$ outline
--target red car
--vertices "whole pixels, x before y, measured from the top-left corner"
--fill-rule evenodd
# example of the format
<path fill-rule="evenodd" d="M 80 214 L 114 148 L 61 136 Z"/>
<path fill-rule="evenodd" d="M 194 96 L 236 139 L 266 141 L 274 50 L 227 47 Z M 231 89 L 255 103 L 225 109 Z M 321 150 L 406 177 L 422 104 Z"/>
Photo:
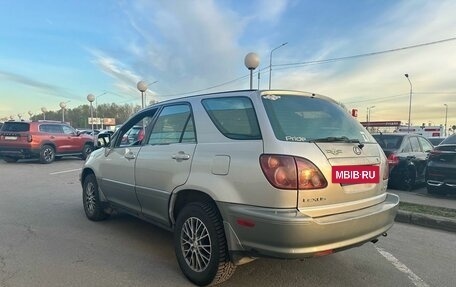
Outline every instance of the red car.
<path fill-rule="evenodd" d="M 64 156 L 78 156 L 84 159 L 94 150 L 94 141 L 92 136 L 80 133 L 70 126 L 64 123 L 51 121 L 39 121 L 35 122 L 15 121 L 10 121 L 4 123 L 0 130 L 0 157 L 7 162 L 15 162 L 20 159 L 29 158 L 38 158 L 41 163 L 51 163 L 57 158 Z"/>

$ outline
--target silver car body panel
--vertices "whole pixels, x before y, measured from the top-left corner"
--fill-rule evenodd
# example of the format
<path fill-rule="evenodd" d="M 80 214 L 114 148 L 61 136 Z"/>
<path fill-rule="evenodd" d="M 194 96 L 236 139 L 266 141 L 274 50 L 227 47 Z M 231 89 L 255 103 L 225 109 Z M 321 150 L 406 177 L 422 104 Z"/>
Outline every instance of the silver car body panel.
<path fill-rule="evenodd" d="M 238 251 L 257 256 L 261 255 L 285 258 L 298 258 L 311 256 L 320 251 L 341 249 L 361 244 L 379 236 L 392 226 L 398 205 L 398 197 L 386 193 L 387 181 L 383 174 L 387 159 L 374 140 L 369 139 L 361 148 L 360 155 L 353 151 L 359 144 L 344 142 L 291 142 L 278 140 L 274 134 L 269 119 L 262 102 L 262 95 L 291 94 L 309 97 L 309 94 L 287 91 L 240 91 L 236 92 L 197 96 L 161 103 L 157 105 L 186 101 L 191 104 L 197 139 L 197 144 L 176 144 L 127 148 L 105 148 L 105 152 L 95 151 L 87 160 L 84 168 L 93 170 L 100 184 L 100 188 L 107 200 L 137 211 L 143 216 L 170 227 L 174 222 L 173 214 L 175 199 L 182 191 L 196 191 L 205 193 L 215 201 L 223 218 L 226 236 L 230 251 Z M 261 140 L 236 140 L 225 137 L 215 126 L 201 102 L 205 98 L 222 98 L 234 96 L 248 97 L 252 102 L 261 132 Z M 329 184 L 324 188 L 309 190 L 288 190 L 275 188 L 267 180 L 260 166 L 260 158 L 262 154 L 288 155 L 309 160 L 321 171 Z M 380 169 L 380 184 L 355 184 L 345 185 L 332 183 L 331 168 L 339 165 L 378 165 Z M 249 228 L 238 223 L 239 219 L 252 221 L 255 225 Z M 175 155 L 184 155 L 185 159 L 175 159 Z M 128 158 L 128 152 L 133 152 L 134 158 Z M 360 125 L 361 132 L 368 132 Z"/>

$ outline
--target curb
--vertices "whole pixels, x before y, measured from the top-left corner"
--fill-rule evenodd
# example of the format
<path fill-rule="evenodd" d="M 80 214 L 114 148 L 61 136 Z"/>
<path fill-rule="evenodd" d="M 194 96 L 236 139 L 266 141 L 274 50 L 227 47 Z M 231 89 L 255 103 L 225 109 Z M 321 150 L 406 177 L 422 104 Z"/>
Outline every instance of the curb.
<path fill-rule="evenodd" d="M 398 210 L 394 221 L 398 222 L 412 224 L 442 230 L 456 233 L 456 219 L 425 214 L 405 211 L 401 210 Z"/>

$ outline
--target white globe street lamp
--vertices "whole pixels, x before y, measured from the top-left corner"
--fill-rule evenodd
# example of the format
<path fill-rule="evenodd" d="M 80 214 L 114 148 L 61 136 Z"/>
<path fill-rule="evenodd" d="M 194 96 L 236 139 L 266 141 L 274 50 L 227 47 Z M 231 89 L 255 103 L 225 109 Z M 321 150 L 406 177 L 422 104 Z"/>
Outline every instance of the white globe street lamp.
<path fill-rule="evenodd" d="M 48 110 L 44 107 L 42 107 L 41 110 L 43 114 L 43 120 L 47 119 L 45 117 L 45 115 L 47 111 Z"/>
<path fill-rule="evenodd" d="M 142 104 L 142 108 L 144 108 L 147 104 L 146 97 L 146 93 L 145 93 L 150 85 L 154 84 L 158 82 L 158 80 L 148 84 L 147 82 L 143 81 L 139 81 L 137 84 L 137 89 L 141 92 Z"/>
<path fill-rule="evenodd" d="M 28 112 L 29 116 L 30 121 L 33 114 L 33 112 L 29 110 Z"/>
<path fill-rule="evenodd" d="M 254 89 L 253 88 L 253 70 L 255 70 L 259 65 L 260 61 L 259 56 L 255 53 L 251 52 L 246 55 L 244 61 L 245 66 L 250 70 L 250 90 Z"/>
<path fill-rule="evenodd" d="M 94 130 L 93 113 L 93 106 L 92 104 L 95 100 L 95 96 L 92 94 L 88 94 L 87 97 L 88 102 L 89 101 L 90 105 L 90 109 L 91 123 L 92 135 L 95 139 L 94 134 Z"/>
<path fill-rule="evenodd" d="M 144 106 L 144 94 L 148 88 L 148 86 L 146 82 L 144 81 L 139 81 L 137 84 L 137 89 L 141 92 L 142 108 L 143 110 Z"/>
<path fill-rule="evenodd" d="M 19 113 L 17 115 L 20 121 L 22 119 L 22 115 L 23 114 Z"/>
<path fill-rule="evenodd" d="M 65 122 L 65 111 L 66 103 L 64 102 L 60 102 L 59 105 L 62 111 L 62 122 Z"/>

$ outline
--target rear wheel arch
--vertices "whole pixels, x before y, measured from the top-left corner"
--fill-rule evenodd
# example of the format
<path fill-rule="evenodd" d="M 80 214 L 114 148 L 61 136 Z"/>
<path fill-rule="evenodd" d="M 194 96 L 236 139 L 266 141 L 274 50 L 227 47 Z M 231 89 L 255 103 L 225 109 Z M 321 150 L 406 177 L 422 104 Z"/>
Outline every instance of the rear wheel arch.
<path fill-rule="evenodd" d="M 217 205 L 213 199 L 207 194 L 203 192 L 196 190 L 182 190 L 175 193 L 173 193 L 170 203 L 170 213 L 169 211 L 171 222 L 174 224 L 180 211 L 188 204 L 192 202 L 209 202 L 214 205 L 219 213 L 220 215 Z"/>

